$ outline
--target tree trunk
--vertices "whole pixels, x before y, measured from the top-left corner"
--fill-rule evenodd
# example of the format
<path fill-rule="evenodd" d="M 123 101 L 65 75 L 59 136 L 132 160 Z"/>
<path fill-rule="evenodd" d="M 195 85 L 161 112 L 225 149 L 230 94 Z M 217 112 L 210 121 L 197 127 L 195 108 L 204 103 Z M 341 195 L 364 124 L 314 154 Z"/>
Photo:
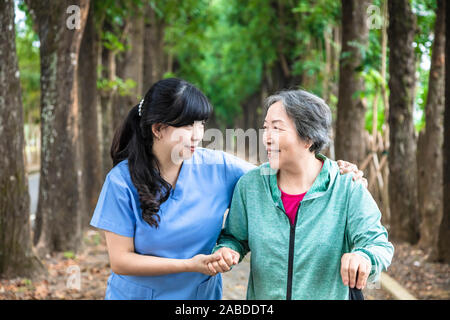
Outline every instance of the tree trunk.
<path fill-rule="evenodd" d="M 129 36 L 127 37 L 130 48 L 126 51 L 116 56 L 116 75 L 124 81 L 131 79 L 136 83 L 135 87 L 130 89 L 125 95 L 117 95 L 113 107 L 113 115 L 114 131 L 116 130 L 125 118 L 131 108 L 139 103 L 139 98 L 142 94 L 143 82 L 143 78 L 144 30 L 144 20 L 142 15 L 135 14 L 137 15 L 130 17 L 129 23 L 130 27 Z"/>
<path fill-rule="evenodd" d="M 366 23 L 366 12 L 368 5 L 368 1 L 354 0 L 342 0 L 342 47 L 340 60 L 339 79 L 339 86 L 337 114 L 335 146 L 336 158 L 346 160 L 355 163 L 359 163 L 363 160 L 365 148 L 364 144 L 365 116 L 365 106 L 362 100 L 359 96 L 359 92 L 364 91 L 364 81 L 359 74 L 361 65 L 363 64 L 361 50 L 361 46 L 366 48 L 368 39 L 368 29 Z"/>
<path fill-rule="evenodd" d="M 102 177 L 104 179 L 113 166 L 112 160 L 110 155 L 110 151 L 113 135 L 113 119 L 112 112 L 113 104 L 116 98 L 117 92 L 113 89 L 111 90 L 105 90 L 101 92 L 100 102 L 101 106 L 101 142 L 102 168 L 103 172 Z M 115 52 L 102 46 L 101 59 L 103 68 L 102 69 L 102 78 L 108 79 L 109 82 L 115 81 L 116 73 Z"/>
<path fill-rule="evenodd" d="M 143 75 L 143 89 L 142 94 L 144 95 L 151 86 L 154 83 L 161 79 L 166 71 L 168 57 L 164 51 L 164 31 L 165 25 L 163 19 L 159 17 L 153 8 L 148 3 L 146 6 L 144 41 Z"/>
<path fill-rule="evenodd" d="M 67 1 L 36 1 L 28 0 L 27 3 L 38 29 L 40 41 L 41 76 L 41 139 L 42 143 L 39 197 L 34 239 L 40 254 L 57 251 L 77 250 L 81 241 L 81 215 L 79 211 L 78 179 L 77 164 L 78 160 L 77 143 L 79 139 L 78 120 L 78 98 L 76 77 L 80 43 L 85 25 L 89 6 L 89 0 Z"/>
<path fill-rule="evenodd" d="M 15 41 L 14 4 L 13 0 L 0 1 L 0 49 L 0 104 L 0 155 L 0 184 L 1 188 L 0 193 L 0 276 L 8 278 L 19 276 L 31 277 L 42 272 L 44 267 L 32 250 L 30 218 L 30 200 L 28 192 L 28 177 L 25 167 L 23 113 L 19 75 Z"/>
<path fill-rule="evenodd" d="M 421 218 L 420 235 L 420 239 L 419 244 L 421 248 L 426 250 L 431 249 L 430 254 L 430 259 L 435 261 L 437 250 L 437 234 L 436 229 L 440 224 L 442 217 L 442 173 L 443 121 L 444 103 L 445 41 L 445 11 L 443 10 L 444 0 L 438 0 L 436 15 L 434 38 L 428 87 L 428 91 L 426 109 L 426 125 L 425 130 L 421 132 L 418 145 L 418 196 L 419 210 Z"/>
<path fill-rule="evenodd" d="M 413 44 L 415 29 L 415 17 L 411 10 L 409 0 L 390 0 L 388 3 L 389 17 L 388 38 L 390 50 L 389 57 L 389 71 L 390 75 L 389 84 L 390 91 L 389 104 L 390 108 L 389 113 L 390 138 L 389 159 L 389 194 L 391 213 L 391 227 L 390 234 L 393 239 L 414 244 L 418 241 L 418 220 L 417 187 L 416 145 L 413 118 L 413 109 L 415 78 L 415 58 Z"/>
<path fill-rule="evenodd" d="M 450 41 L 446 41 L 445 48 L 446 56 L 447 58 L 445 62 L 445 103 L 444 126 L 444 137 L 443 160 L 443 217 L 439 231 L 438 242 L 438 261 L 450 263 L 450 182 L 450 58 Z M 446 39 L 450 39 L 450 19 L 450 6 L 447 2 L 445 6 L 446 26 Z"/>
<path fill-rule="evenodd" d="M 91 4 L 80 48 L 78 79 L 80 112 L 81 156 L 81 171 L 80 196 L 84 199 L 79 203 L 84 205 L 82 217 L 82 226 L 83 228 L 88 226 L 100 192 L 102 183 L 102 168 L 100 144 L 99 138 L 98 115 L 97 72 L 99 45 L 99 36 L 95 25 L 94 6 Z"/>

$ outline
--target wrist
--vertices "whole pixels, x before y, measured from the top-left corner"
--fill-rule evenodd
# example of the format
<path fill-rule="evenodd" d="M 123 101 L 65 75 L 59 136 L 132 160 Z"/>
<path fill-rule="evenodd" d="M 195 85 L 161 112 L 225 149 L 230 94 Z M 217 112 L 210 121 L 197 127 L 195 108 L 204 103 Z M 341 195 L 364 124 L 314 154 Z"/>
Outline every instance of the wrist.
<path fill-rule="evenodd" d="M 189 259 L 183 259 L 181 260 L 183 271 L 184 272 L 195 272 L 195 268 L 192 257 Z"/>

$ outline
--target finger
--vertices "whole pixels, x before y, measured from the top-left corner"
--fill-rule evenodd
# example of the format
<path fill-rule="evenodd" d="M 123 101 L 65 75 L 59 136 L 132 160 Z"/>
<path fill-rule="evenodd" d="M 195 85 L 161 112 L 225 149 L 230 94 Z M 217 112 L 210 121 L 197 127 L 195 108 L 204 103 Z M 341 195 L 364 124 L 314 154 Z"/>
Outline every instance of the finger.
<path fill-rule="evenodd" d="M 348 274 L 349 276 L 348 270 L 349 272 L 349 262 L 348 255 L 346 254 L 344 254 L 341 259 L 341 277 L 344 285 L 347 286 L 349 281 Z"/>
<path fill-rule="evenodd" d="M 216 261 L 212 263 L 214 268 L 217 272 L 219 272 L 223 273 L 225 271 L 221 269 L 223 268 L 219 265 L 218 261 Z"/>
<path fill-rule="evenodd" d="M 363 175 L 363 173 L 360 169 L 358 172 L 354 174 L 353 179 L 353 181 L 356 181 L 362 179 Z"/>
<path fill-rule="evenodd" d="M 366 269 L 365 264 L 360 263 L 358 267 L 357 273 L 356 286 L 357 289 L 362 289 L 363 287 L 364 282 L 366 278 Z"/>
<path fill-rule="evenodd" d="M 231 252 L 227 251 L 226 251 L 222 253 L 222 255 L 225 261 L 228 265 L 229 266 L 233 265 L 234 263 L 234 258 Z"/>
<path fill-rule="evenodd" d="M 221 267 L 223 271 L 221 272 L 225 272 L 230 270 L 230 268 L 226 261 L 223 259 L 219 260 L 218 262 Z"/>
<path fill-rule="evenodd" d="M 372 264 L 368 263 L 365 268 L 366 270 L 366 277 L 364 279 L 362 286 L 362 288 L 365 288 L 367 284 L 367 281 L 371 271 L 371 265 Z"/>
<path fill-rule="evenodd" d="M 357 259 L 353 258 L 350 258 L 349 267 L 349 286 L 352 288 L 354 288 L 356 284 L 356 277 L 358 269 L 359 264 Z"/>
<path fill-rule="evenodd" d="M 237 265 L 239 262 L 240 254 L 236 252 L 234 252 L 233 256 L 234 260 L 234 264 Z"/>
<path fill-rule="evenodd" d="M 215 275 L 217 272 L 213 266 L 212 263 L 208 263 L 207 265 L 208 269 L 209 270 L 211 275 Z"/>
<path fill-rule="evenodd" d="M 346 162 L 342 160 L 338 160 L 337 163 L 341 174 L 344 173 L 345 169 L 346 169 Z"/>
<path fill-rule="evenodd" d="M 339 166 L 344 168 L 348 166 L 349 164 L 349 162 L 342 160 L 338 160 L 338 164 Z"/>
<path fill-rule="evenodd" d="M 214 262 L 219 260 L 223 258 L 222 257 L 220 253 L 221 252 L 214 252 L 216 253 L 207 256 L 207 261 L 210 262 Z"/>
<path fill-rule="evenodd" d="M 366 178 L 362 178 L 362 182 L 366 189 L 368 186 L 368 182 Z"/>
<path fill-rule="evenodd" d="M 369 265 L 365 260 L 364 263 L 360 263 L 358 270 L 358 276 L 357 283 L 356 285 L 358 289 L 364 289 L 369 273 L 368 269 L 369 271 L 368 265 Z"/>
<path fill-rule="evenodd" d="M 340 172 L 343 174 L 349 173 L 351 172 L 355 172 L 354 169 L 357 168 L 355 165 L 346 161 L 342 161 L 343 165 L 341 166 L 340 167 Z"/>

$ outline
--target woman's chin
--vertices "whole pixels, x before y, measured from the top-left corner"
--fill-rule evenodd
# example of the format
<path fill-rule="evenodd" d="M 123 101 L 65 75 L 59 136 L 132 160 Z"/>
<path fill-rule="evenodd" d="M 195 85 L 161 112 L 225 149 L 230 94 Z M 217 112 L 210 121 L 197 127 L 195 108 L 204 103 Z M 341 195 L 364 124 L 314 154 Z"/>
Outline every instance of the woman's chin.
<path fill-rule="evenodd" d="M 280 168 L 280 161 L 279 157 L 269 157 L 269 164 L 271 168 L 272 169 L 276 170 Z"/>
<path fill-rule="evenodd" d="M 184 150 L 180 153 L 180 157 L 184 160 L 188 160 L 188 159 L 192 158 L 193 155 L 195 151 L 195 148 L 194 150 L 186 148 L 184 148 Z"/>

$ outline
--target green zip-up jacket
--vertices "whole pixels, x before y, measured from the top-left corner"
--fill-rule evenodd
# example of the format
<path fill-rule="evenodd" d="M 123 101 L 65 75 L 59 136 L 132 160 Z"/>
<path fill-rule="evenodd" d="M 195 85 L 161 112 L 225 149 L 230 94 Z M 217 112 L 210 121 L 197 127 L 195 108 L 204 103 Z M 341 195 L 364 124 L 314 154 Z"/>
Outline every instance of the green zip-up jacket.
<path fill-rule="evenodd" d="M 380 224 L 381 214 L 376 203 L 366 188 L 359 182 L 352 181 L 352 174 L 340 175 L 337 163 L 318 153 L 316 157 L 324 161 L 322 169 L 299 206 L 294 226 L 292 226 L 284 210 L 280 191 L 278 187 L 276 171 L 270 168 L 269 163 L 265 163 L 242 176 L 236 185 L 227 219 L 213 252 L 222 247 L 228 247 L 240 253 L 240 261 L 251 250 L 250 273 L 246 299 L 348 299 L 349 288 L 343 284 L 340 272 L 342 254 L 355 251 L 369 260 L 373 266 L 368 281 L 373 282 L 377 281 L 379 274 L 389 266 L 393 255 L 394 248 L 388 240 L 386 229 Z"/>

